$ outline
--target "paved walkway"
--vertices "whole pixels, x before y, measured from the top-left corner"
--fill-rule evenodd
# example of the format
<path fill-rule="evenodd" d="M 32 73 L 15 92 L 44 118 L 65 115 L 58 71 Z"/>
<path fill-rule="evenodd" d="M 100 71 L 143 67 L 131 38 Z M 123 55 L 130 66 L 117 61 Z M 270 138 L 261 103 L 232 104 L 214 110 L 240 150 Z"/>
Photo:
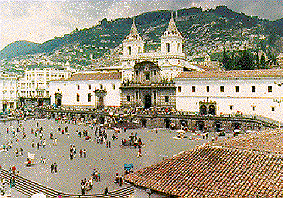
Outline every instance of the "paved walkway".
<path fill-rule="evenodd" d="M 188 138 L 179 140 L 173 138 L 178 133 L 165 129 L 159 129 L 158 131 L 145 129 L 129 130 L 125 133 L 118 134 L 118 140 L 112 141 L 111 137 L 114 132 L 113 130 L 107 130 L 108 139 L 111 139 L 111 148 L 106 148 L 105 144 L 97 144 L 95 138 L 94 133 L 89 126 L 84 125 L 64 124 L 58 123 L 53 120 L 29 120 L 20 122 L 25 129 L 27 136 L 24 140 L 22 132 L 18 133 L 16 138 L 14 138 L 11 131 L 16 129 L 18 125 L 16 121 L 0 123 L 0 146 L 12 141 L 13 148 L 8 151 L 1 151 L 0 156 L 1 160 L 0 165 L 7 170 L 10 166 L 15 165 L 20 175 L 29 179 L 63 192 L 67 193 L 76 194 L 80 194 L 80 183 L 82 179 L 89 178 L 94 168 L 101 173 L 101 182 L 94 182 L 93 190 L 86 194 L 102 193 L 107 186 L 110 192 L 120 187 L 113 183 L 115 175 L 115 173 L 123 174 L 123 168 L 124 164 L 133 163 L 135 170 L 160 162 L 163 157 L 170 157 L 184 150 L 188 150 L 207 141 L 188 133 L 187 135 L 198 139 L 192 140 Z M 137 158 L 138 149 L 130 148 L 124 148 L 120 147 L 122 138 L 127 138 L 132 132 L 142 139 L 145 145 L 142 149 L 142 157 Z M 31 141 L 37 143 L 40 139 L 31 133 L 31 128 L 36 129 L 37 122 L 43 129 L 43 138 L 45 138 L 47 143 L 45 148 L 40 147 L 39 149 L 31 147 Z M 74 160 L 70 160 L 69 153 L 70 144 L 74 144 L 78 152 L 81 149 L 87 149 L 87 158 L 80 158 L 78 153 Z M 27 152 L 34 153 L 36 158 L 34 167 L 26 167 L 24 163 L 27 157 Z M 78 137 L 76 130 L 81 131 L 87 129 L 90 133 L 92 140 L 88 141 Z M 50 165 L 55 162 L 58 164 L 58 173 L 50 173 Z M 68 126 L 70 135 L 58 133 L 58 126 L 62 128 Z M 54 146 L 52 141 L 49 137 L 50 132 L 53 132 L 54 136 L 58 138 L 58 145 Z M 16 148 L 24 148 L 23 156 L 16 157 L 15 152 Z M 40 163 L 40 156 L 46 157 L 46 164 Z M 26 198 L 17 193 L 11 197 Z M 9 127 L 9 134 L 5 131 Z"/>

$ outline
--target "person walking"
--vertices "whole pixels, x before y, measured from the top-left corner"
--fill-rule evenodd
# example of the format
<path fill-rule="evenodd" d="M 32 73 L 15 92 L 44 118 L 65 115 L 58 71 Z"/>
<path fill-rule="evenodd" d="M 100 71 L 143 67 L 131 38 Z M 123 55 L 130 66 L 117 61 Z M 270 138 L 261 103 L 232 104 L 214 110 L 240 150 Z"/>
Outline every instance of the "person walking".
<path fill-rule="evenodd" d="M 51 173 L 55 172 L 54 171 L 54 164 L 52 162 L 51 167 Z"/>
<path fill-rule="evenodd" d="M 70 152 L 70 160 L 73 160 L 73 152 Z"/>
<path fill-rule="evenodd" d="M 106 187 L 104 191 L 104 195 L 108 195 L 109 191 L 108 192 L 108 187 Z"/>
<path fill-rule="evenodd" d="M 79 152 L 80 154 L 80 158 L 82 158 L 83 150 L 81 148 Z"/>
<path fill-rule="evenodd" d="M 140 147 L 138 153 L 137 157 L 142 157 L 141 150 L 141 149 Z"/>
<path fill-rule="evenodd" d="M 46 145 L 46 142 L 44 138 L 42 145 L 44 149 Z"/>
<path fill-rule="evenodd" d="M 83 149 L 84 158 L 86 158 L 86 149 Z"/>
<path fill-rule="evenodd" d="M 58 169 L 57 170 L 57 165 L 58 164 L 54 163 L 54 172 L 57 173 Z"/>

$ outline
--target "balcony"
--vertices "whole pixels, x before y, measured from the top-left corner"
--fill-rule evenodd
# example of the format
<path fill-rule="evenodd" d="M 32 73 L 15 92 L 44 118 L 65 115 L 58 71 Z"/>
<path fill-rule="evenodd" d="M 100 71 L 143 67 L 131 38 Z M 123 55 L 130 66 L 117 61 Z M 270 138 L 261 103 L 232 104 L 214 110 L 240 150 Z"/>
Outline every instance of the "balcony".
<path fill-rule="evenodd" d="M 132 81 L 124 81 L 122 84 L 120 88 L 125 88 L 123 89 L 128 88 L 175 88 L 175 83 L 172 81 L 168 81 L 162 80 L 164 81 L 156 82 L 149 82 L 139 83 Z"/>

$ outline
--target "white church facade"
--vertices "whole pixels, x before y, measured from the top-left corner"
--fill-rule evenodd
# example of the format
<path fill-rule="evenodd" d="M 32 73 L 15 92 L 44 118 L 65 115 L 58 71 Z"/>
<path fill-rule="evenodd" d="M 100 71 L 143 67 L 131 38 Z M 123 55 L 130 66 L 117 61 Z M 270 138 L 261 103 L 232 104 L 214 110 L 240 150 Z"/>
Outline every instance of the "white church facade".
<path fill-rule="evenodd" d="M 123 54 L 120 58 L 120 68 L 119 72 L 100 71 L 100 72 L 77 73 L 67 80 L 55 81 L 50 82 L 49 87 L 49 91 L 51 98 L 51 104 L 59 106 L 85 106 L 96 108 L 102 106 L 140 106 L 146 108 L 158 106 L 171 106 L 180 111 L 192 112 L 203 115 L 219 115 L 232 114 L 255 115 L 283 122 L 283 109 L 281 103 L 283 94 L 282 90 L 283 86 L 283 69 L 275 69 L 244 71 L 204 71 L 196 66 L 192 67 L 186 60 L 182 47 L 183 39 L 177 28 L 173 18 L 171 18 L 168 27 L 161 38 L 161 50 L 157 52 L 144 52 L 144 41 L 138 32 L 134 22 L 133 23 L 130 33 L 123 42 Z M 159 75 L 159 79 L 152 79 L 155 73 Z M 140 81 L 138 78 L 145 79 Z M 184 71 L 185 68 L 190 71 Z"/>

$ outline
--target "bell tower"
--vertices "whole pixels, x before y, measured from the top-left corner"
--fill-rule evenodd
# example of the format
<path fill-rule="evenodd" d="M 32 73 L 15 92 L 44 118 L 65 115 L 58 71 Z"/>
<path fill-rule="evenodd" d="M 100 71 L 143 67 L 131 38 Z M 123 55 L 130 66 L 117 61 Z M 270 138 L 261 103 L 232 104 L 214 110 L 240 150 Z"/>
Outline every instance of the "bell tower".
<path fill-rule="evenodd" d="M 134 17 L 132 26 L 130 32 L 130 33 L 125 39 L 123 42 L 123 55 L 126 56 L 135 56 L 139 54 L 139 53 L 143 53 L 144 49 L 144 42 L 138 32 L 137 28 L 135 24 L 135 19 Z"/>
<path fill-rule="evenodd" d="M 168 54 L 177 55 L 182 54 L 182 48 L 183 38 L 181 34 L 178 30 L 175 23 L 173 16 L 173 12 L 171 15 L 171 18 L 168 26 L 166 30 L 162 36 L 161 37 L 161 53 L 164 54 Z"/>
<path fill-rule="evenodd" d="M 132 77 L 133 69 L 136 62 L 134 61 L 136 60 L 140 57 L 138 56 L 144 52 L 144 42 L 142 38 L 139 34 L 137 28 L 135 24 L 135 17 L 133 20 L 132 28 L 131 26 L 130 34 L 127 36 L 126 37 L 123 42 L 123 54 L 121 58 L 122 65 L 123 69 L 123 77 L 122 75 L 123 80 L 128 79 L 130 80 Z"/>

